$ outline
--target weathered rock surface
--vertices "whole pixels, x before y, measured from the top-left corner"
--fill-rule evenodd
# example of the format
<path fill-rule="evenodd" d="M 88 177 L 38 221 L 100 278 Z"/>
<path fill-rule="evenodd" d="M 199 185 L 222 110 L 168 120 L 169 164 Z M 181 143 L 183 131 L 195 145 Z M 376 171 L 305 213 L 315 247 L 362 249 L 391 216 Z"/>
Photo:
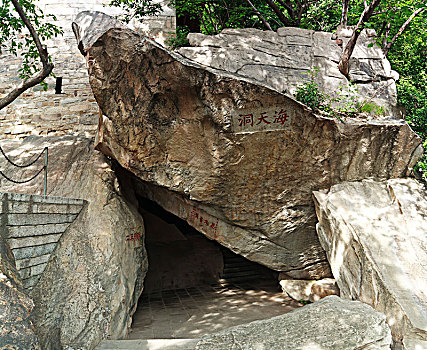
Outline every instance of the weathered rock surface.
<path fill-rule="evenodd" d="M 116 339 L 126 335 L 138 298 L 142 291 L 142 283 L 147 267 L 145 250 L 142 245 L 144 230 L 142 219 L 135 207 L 123 197 L 122 188 L 104 155 L 93 150 L 93 141 L 82 137 L 30 137 L 21 142 L 3 141 L 2 146 L 10 157 L 20 164 L 25 163 L 46 146 L 49 146 L 48 195 L 83 198 L 89 202 L 58 242 L 57 248 L 53 253 L 43 274 L 30 295 L 34 300 L 35 308 L 33 312 L 34 322 L 43 349 L 92 349 L 103 339 L 109 337 Z M 1 179 L 2 189 L 25 193 L 40 192 L 42 188 L 42 177 L 29 184 L 13 186 Z M 41 165 L 37 163 L 30 169 L 19 172 L 15 169 L 5 168 L 3 159 L 1 170 L 15 178 L 28 179 Z"/>
<path fill-rule="evenodd" d="M 379 349 L 390 350 L 391 335 L 383 314 L 377 312 L 367 305 L 356 301 L 347 301 L 335 296 L 329 296 L 315 303 L 311 304 L 287 314 L 264 320 L 256 321 L 244 325 L 233 327 L 223 331 L 203 337 L 196 346 L 196 350 L 224 350 L 237 349 L 248 350 L 257 349 L 280 350 L 334 350 Z"/>
<path fill-rule="evenodd" d="M 24 291 L 23 285 L 19 278 L 18 272 L 15 265 L 13 255 L 3 234 L 0 237 L 0 349 L 21 350 L 41 350 L 39 342 L 34 330 L 34 327 L 30 317 L 31 312 L 34 306 L 33 302 Z"/>
<path fill-rule="evenodd" d="M 315 302 L 327 296 L 332 295 L 338 295 L 340 294 L 335 280 L 331 278 L 327 278 L 320 280 L 298 280 L 286 278 L 283 274 L 279 274 L 279 283 L 282 288 L 283 292 L 285 293 L 295 300 L 300 301 L 302 300 L 305 301 Z"/>
<path fill-rule="evenodd" d="M 311 70 L 318 69 L 316 81 L 325 92 L 331 95 L 340 90 L 340 86 L 348 87 L 349 83 L 338 69 L 338 62 L 349 36 L 353 31 L 346 28 L 338 28 L 337 33 L 317 32 L 305 29 L 290 28 L 279 28 L 277 32 L 254 29 L 225 29 L 220 34 L 213 36 L 196 33 L 190 33 L 188 37 L 191 47 L 184 47 L 177 50 L 180 54 L 203 65 L 238 74 L 255 80 L 268 85 L 279 92 L 294 94 L 299 84 L 303 81 L 308 79 L 307 73 Z M 361 101 L 368 99 L 389 109 L 397 104 L 397 94 L 395 82 L 397 73 L 391 70 L 390 64 L 380 48 L 376 45 L 370 46 L 376 39 L 375 31 L 369 29 L 362 31 L 349 64 L 350 78 L 358 90 L 356 97 Z"/>
<path fill-rule="evenodd" d="M 243 256 L 279 271 L 285 271 L 295 278 L 319 278 L 330 274 L 325 255 L 319 244 L 315 230 L 316 219 L 311 195 L 312 191 L 346 180 L 359 180 L 367 177 L 385 178 L 406 176 L 421 153 L 420 141 L 404 121 L 392 118 L 339 120 L 313 114 L 302 105 L 288 97 L 261 84 L 236 75 L 204 67 L 169 51 L 152 41 L 126 29 L 109 29 L 90 47 L 82 47 L 88 58 L 91 86 L 104 115 L 100 124 L 96 147 L 104 153 L 116 159 L 122 166 L 153 187 L 147 191 L 161 205 L 187 221 L 200 231 Z M 77 27 L 91 22 L 82 20 Z"/>
<path fill-rule="evenodd" d="M 371 305 L 377 310 L 385 314 L 396 344 L 406 343 L 406 349 L 424 349 L 427 342 L 427 239 L 425 232 L 427 225 L 427 192 L 421 184 L 412 179 L 394 179 L 382 182 L 378 182 L 367 180 L 359 182 L 349 182 L 336 185 L 327 191 L 314 192 L 319 223 L 317 227 L 320 240 L 327 253 L 333 272 L 341 292 L 341 297 L 360 300 Z"/>

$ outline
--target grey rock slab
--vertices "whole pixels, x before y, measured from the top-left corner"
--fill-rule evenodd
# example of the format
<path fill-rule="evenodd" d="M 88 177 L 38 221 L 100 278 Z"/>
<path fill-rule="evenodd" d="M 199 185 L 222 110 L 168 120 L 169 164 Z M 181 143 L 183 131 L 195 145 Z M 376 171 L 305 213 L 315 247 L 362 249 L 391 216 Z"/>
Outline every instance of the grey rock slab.
<path fill-rule="evenodd" d="M 324 32 L 314 32 L 313 37 L 313 55 L 316 57 L 322 57 L 326 58 L 329 62 L 339 62 L 340 57 L 343 51 L 343 47 L 338 45 L 337 41 L 332 39 L 332 33 Z M 319 65 L 316 66 L 320 67 Z"/>
<path fill-rule="evenodd" d="M 313 36 L 314 32 L 315 31 L 306 29 L 290 27 L 285 27 L 277 29 L 277 34 L 282 37 L 285 37 L 288 44 L 295 44 L 299 45 L 312 46 L 313 44 Z"/>
<path fill-rule="evenodd" d="M 366 180 L 359 182 L 347 182 L 333 186 L 328 190 L 314 192 L 316 207 L 319 223 L 317 227 L 320 241 L 327 253 L 334 277 L 337 281 L 343 298 L 357 299 L 371 305 L 377 310 L 385 314 L 393 334 L 394 343 L 401 344 L 407 337 L 413 343 L 425 344 L 427 336 L 427 237 L 425 233 L 427 210 L 427 193 L 423 185 L 412 179 L 393 179 L 381 182 Z"/>
<path fill-rule="evenodd" d="M 318 278 L 330 276 L 324 251 L 320 248 L 315 231 L 316 220 L 311 195 L 312 191 L 349 179 L 402 177 L 407 175 L 421 154 L 421 141 L 405 122 L 399 119 L 382 118 L 372 121 L 361 118 L 340 120 L 315 114 L 293 99 L 256 80 L 198 64 L 166 49 L 152 41 L 126 29 L 117 28 L 106 31 L 86 53 L 96 60 L 89 67 L 90 84 L 103 114 L 96 142 L 97 149 L 118 161 L 121 166 L 152 187 L 150 192 L 172 211 L 209 237 L 252 260 L 276 270 L 286 272 L 294 278 Z"/>
<path fill-rule="evenodd" d="M 94 350 L 191 350 L 195 349 L 198 339 L 141 339 L 139 340 L 115 340 L 117 341 L 108 340 L 102 341 Z"/>
<path fill-rule="evenodd" d="M 264 320 L 256 321 L 244 325 L 233 327 L 223 331 L 205 336 L 197 343 L 196 350 L 250 350 L 257 349 L 280 350 L 346 350 L 367 349 L 372 350 L 377 349 L 390 350 L 391 338 L 390 330 L 386 324 L 384 315 L 374 310 L 369 306 L 360 302 L 343 300 L 335 296 L 328 297 L 287 314 Z"/>

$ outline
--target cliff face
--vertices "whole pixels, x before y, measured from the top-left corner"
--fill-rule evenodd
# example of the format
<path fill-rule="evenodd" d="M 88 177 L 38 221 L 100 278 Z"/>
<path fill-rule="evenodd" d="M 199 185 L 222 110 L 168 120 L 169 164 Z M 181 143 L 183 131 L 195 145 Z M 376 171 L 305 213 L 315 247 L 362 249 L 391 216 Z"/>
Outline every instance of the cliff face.
<path fill-rule="evenodd" d="M 301 104 L 263 84 L 236 74 L 205 67 L 171 52 L 152 41 L 124 28 L 111 28 L 103 34 L 98 25 L 94 37 L 90 24 L 90 13 L 77 19 L 75 30 L 86 35 L 79 38 L 83 51 L 88 56 L 90 83 L 103 114 L 98 133 L 96 147 L 136 175 L 141 181 L 139 187 L 144 196 L 156 201 L 166 209 L 183 218 L 201 232 L 247 258 L 299 278 L 319 278 L 330 273 L 324 252 L 320 246 L 314 228 L 316 221 L 311 192 L 345 180 L 360 180 L 368 177 L 381 179 L 406 176 L 421 153 L 420 141 L 404 121 L 390 117 L 375 119 L 349 119 L 339 120 L 314 114 Z"/>

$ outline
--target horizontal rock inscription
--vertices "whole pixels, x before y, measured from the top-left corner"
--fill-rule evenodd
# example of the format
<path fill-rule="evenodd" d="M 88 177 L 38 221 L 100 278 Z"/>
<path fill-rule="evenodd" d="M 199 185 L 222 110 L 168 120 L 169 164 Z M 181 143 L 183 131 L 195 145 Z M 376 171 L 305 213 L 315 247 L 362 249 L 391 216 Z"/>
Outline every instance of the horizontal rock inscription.
<path fill-rule="evenodd" d="M 242 133 L 260 131 L 282 130 L 289 126 L 291 121 L 290 113 L 288 112 L 284 106 L 270 106 L 272 107 L 262 108 L 244 109 L 233 111 L 231 115 L 233 130 L 234 133 Z"/>

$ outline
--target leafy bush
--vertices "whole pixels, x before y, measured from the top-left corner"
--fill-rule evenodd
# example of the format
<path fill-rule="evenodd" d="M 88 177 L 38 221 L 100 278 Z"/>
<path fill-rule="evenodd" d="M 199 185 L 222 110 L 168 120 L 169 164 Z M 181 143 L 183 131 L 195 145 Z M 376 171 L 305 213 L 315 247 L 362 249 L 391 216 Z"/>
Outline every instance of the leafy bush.
<path fill-rule="evenodd" d="M 189 28 L 185 26 L 180 26 L 182 27 L 177 27 L 176 32 L 176 36 L 170 38 L 170 39 L 166 40 L 166 44 L 170 46 L 171 49 L 176 49 L 180 47 L 189 46 L 189 42 L 187 38 L 188 33 L 190 32 Z"/>
<path fill-rule="evenodd" d="M 362 106 L 360 107 L 360 111 L 363 112 L 373 115 L 385 115 L 385 110 L 383 106 L 379 106 L 374 103 L 370 102 L 369 102 L 362 104 Z"/>
<path fill-rule="evenodd" d="M 319 68 L 317 67 L 305 74 L 309 75 L 309 79 L 299 85 L 295 95 L 296 99 L 310 107 L 314 111 L 319 110 L 329 114 L 339 119 L 341 115 L 353 116 L 360 112 L 360 106 L 357 100 L 357 90 L 354 85 L 351 84 L 347 86 L 340 86 L 339 90 L 330 95 L 323 93 L 320 89 L 320 87 L 317 81 L 317 77 L 319 73 Z"/>
<path fill-rule="evenodd" d="M 309 79 L 305 82 L 303 84 L 299 85 L 295 95 L 296 99 L 301 102 L 308 106 L 313 110 L 320 109 L 321 105 L 326 101 L 326 97 L 320 90 L 319 84 L 316 81 L 319 70 L 316 66 L 315 68 L 307 73 L 305 74 L 309 75 Z"/>

